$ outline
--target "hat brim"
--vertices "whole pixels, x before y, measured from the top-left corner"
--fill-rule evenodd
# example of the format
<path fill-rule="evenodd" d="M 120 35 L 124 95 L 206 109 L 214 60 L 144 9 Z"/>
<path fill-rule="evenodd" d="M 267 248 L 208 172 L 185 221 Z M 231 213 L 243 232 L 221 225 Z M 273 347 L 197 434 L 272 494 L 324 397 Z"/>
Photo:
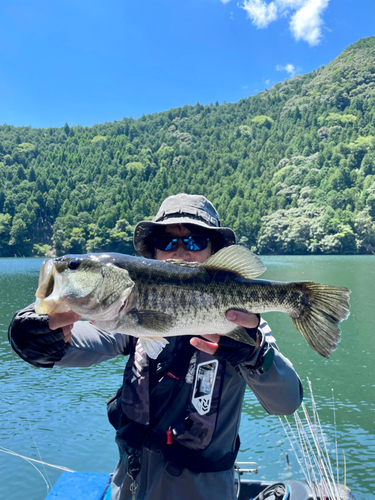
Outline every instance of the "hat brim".
<path fill-rule="evenodd" d="M 154 249 L 149 246 L 150 241 L 148 241 L 157 228 L 160 227 L 169 225 L 186 224 L 192 225 L 204 228 L 211 232 L 215 233 L 221 237 L 225 242 L 225 246 L 229 246 L 236 243 L 236 239 L 234 231 L 232 229 L 225 227 L 219 227 L 211 226 L 202 221 L 193 219 L 186 217 L 181 217 L 169 218 L 158 222 L 148 221 L 142 221 L 137 224 L 134 231 L 133 242 L 135 250 L 144 257 L 149 258 L 153 258 L 154 253 Z"/>

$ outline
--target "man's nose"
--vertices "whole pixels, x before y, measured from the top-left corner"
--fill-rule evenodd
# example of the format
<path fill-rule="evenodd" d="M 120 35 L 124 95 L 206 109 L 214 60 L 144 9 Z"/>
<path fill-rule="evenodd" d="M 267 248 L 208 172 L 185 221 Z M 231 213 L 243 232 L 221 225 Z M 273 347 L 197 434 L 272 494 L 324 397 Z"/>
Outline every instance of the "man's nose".
<path fill-rule="evenodd" d="M 173 254 L 173 258 L 178 259 L 184 260 L 188 261 L 189 260 L 191 256 L 190 252 L 186 250 L 181 240 L 179 240 L 178 243 L 177 247 L 174 252 Z"/>

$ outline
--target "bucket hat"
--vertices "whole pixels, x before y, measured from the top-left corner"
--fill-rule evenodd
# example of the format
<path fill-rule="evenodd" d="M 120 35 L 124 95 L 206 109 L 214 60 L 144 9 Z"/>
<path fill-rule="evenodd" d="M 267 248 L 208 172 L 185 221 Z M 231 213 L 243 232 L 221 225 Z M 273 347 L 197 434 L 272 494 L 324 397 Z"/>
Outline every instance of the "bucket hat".
<path fill-rule="evenodd" d="M 214 237 L 218 240 L 221 247 L 223 247 L 235 244 L 236 240 L 235 234 L 232 229 L 226 227 L 222 227 L 218 213 L 211 202 L 201 195 L 192 195 L 182 193 L 166 198 L 161 205 L 157 214 L 152 220 L 139 222 L 135 227 L 133 239 L 134 247 L 139 254 L 147 258 L 153 258 L 154 254 L 153 237 L 159 228 L 163 226 L 177 224 L 188 224 L 208 229 Z"/>

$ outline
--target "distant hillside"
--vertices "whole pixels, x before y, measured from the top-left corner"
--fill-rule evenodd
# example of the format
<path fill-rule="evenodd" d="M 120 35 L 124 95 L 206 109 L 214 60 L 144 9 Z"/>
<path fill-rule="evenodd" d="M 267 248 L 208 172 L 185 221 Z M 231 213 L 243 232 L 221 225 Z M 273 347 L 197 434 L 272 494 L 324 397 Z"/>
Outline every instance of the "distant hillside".
<path fill-rule="evenodd" d="M 132 252 L 131 236 L 135 222 L 154 215 L 163 197 L 180 192 L 202 193 L 212 200 L 223 218 L 223 223 L 234 228 L 241 242 L 261 253 L 374 253 L 375 247 L 375 36 L 353 44 L 328 65 L 306 75 L 296 76 L 252 97 L 233 104 L 187 106 L 152 115 L 89 127 L 70 127 L 43 129 L 5 125 L 0 127 L 0 256 L 44 254 L 51 245 L 57 254 L 105 250 Z"/>

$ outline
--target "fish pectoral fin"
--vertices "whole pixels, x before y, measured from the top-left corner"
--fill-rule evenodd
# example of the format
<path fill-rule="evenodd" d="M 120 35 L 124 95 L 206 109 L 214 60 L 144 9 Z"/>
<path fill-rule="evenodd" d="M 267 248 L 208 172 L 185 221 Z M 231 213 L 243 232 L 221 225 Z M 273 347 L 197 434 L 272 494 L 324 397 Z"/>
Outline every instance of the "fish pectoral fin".
<path fill-rule="evenodd" d="M 165 346 L 167 342 L 164 338 L 156 340 L 155 339 L 147 338 L 140 338 L 140 342 L 142 347 L 148 356 L 149 357 L 153 359 L 156 359 L 160 353 L 161 353 Z"/>
<path fill-rule="evenodd" d="M 163 343 L 165 345 L 169 344 L 169 341 L 163 337 L 147 337 L 147 339 L 153 340 Z"/>
<path fill-rule="evenodd" d="M 249 335 L 244 327 L 239 326 L 234 329 L 234 330 L 224 335 L 236 341 L 244 343 L 255 347 L 256 343 Z"/>
<path fill-rule="evenodd" d="M 226 247 L 220 250 L 203 263 L 202 267 L 206 269 L 220 271 L 225 271 L 236 274 L 238 276 L 247 280 L 251 280 L 261 275 L 266 269 L 266 268 L 258 257 L 246 247 L 238 245 L 231 245 L 233 246 Z"/>
<path fill-rule="evenodd" d="M 139 310 L 135 311 L 132 311 L 133 314 L 137 319 L 138 324 L 143 328 L 147 330 L 150 330 L 156 333 L 166 333 L 172 328 L 175 323 L 175 318 L 169 314 L 163 312 L 151 310 Z"/>

